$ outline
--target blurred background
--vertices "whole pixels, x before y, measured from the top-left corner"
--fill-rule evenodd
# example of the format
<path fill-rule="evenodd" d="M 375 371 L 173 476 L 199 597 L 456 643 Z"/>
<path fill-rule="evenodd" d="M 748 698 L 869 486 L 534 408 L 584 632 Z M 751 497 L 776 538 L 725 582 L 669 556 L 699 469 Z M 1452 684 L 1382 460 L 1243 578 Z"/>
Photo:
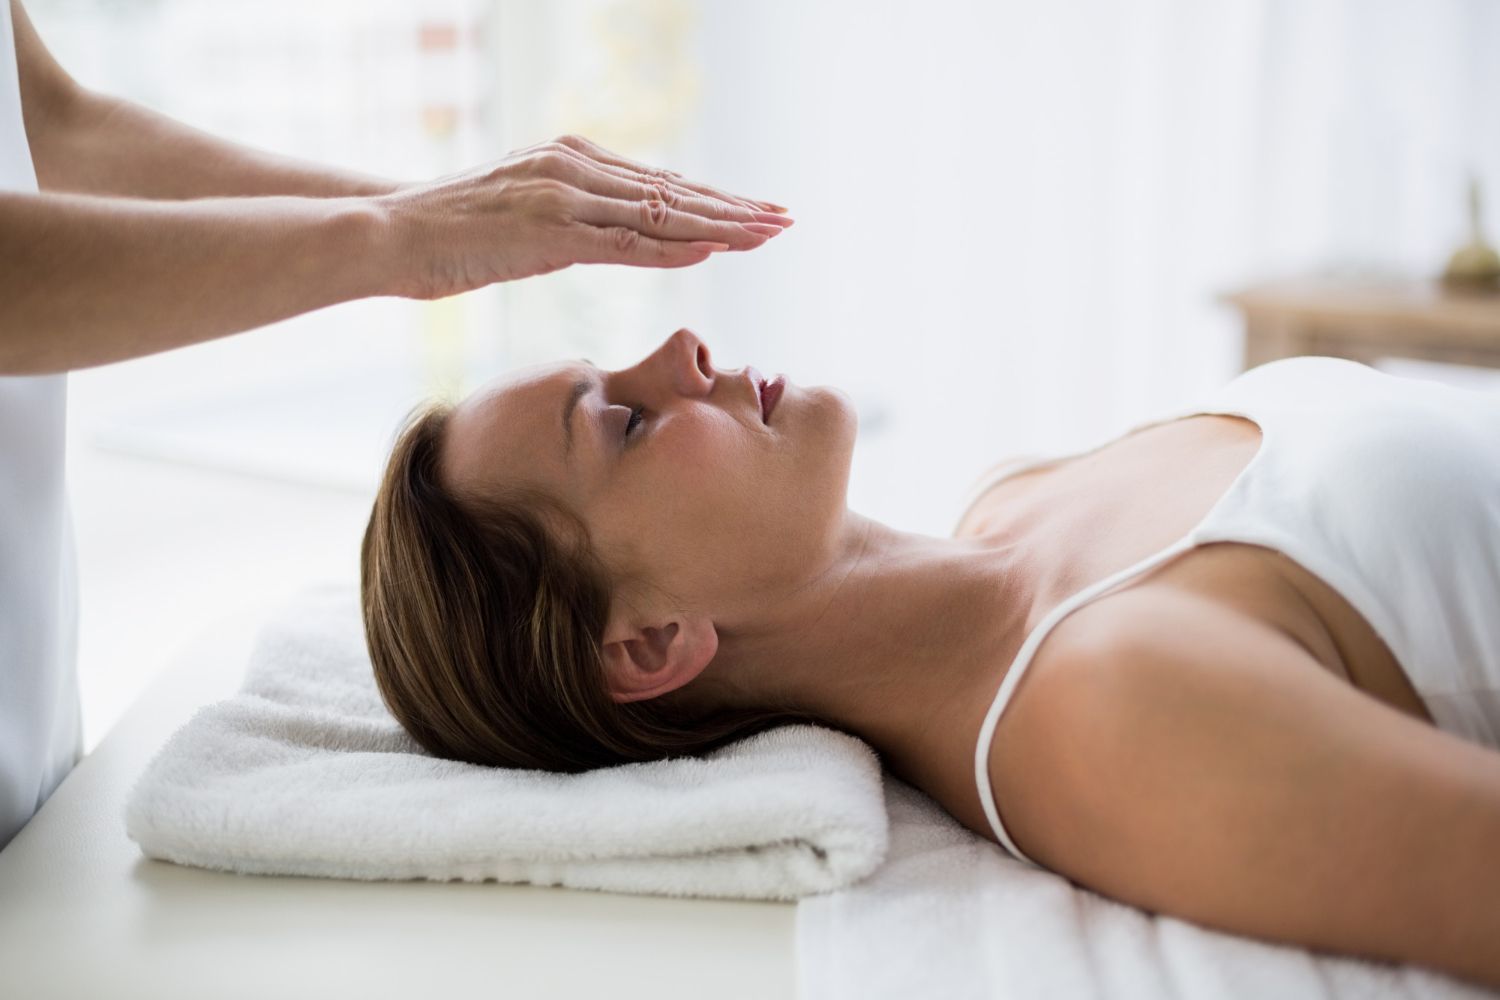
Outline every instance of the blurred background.
<path fill-rule="evenodd" d="M 1432 281 L 1471 234 L 1470 180 L 1491 195 L 1476 212 L 1486 233 L 1500 232 L 1499 4 L 1482 0 L 1225 0 L 861 3 L 685 0 L 26 0 L 40 36 L 76 80 L 247 145 L 393 179 L 420 180 L 468 168 L 566 132 L 738 193 L 789 205 L 797 226 L 755 253 L 719 255 L 685 272 L 583 267 L 431 303 L 385 298 L 346 303 L 247 334 L 71 376 L 68 472 L 81 568 L 80 666 L 87 751 L 176 652 L 222 617 L 268 607 L 314 582 L 357 583 L 357 549 L 382 461 L 401 416 L 428 393 L 458 394 L 516 365 L 586 356 L 607 369 L 632 364 L 681 325 L 702 335 L 722 368 L 744 365 L 848 390 L 861 414 L 849 506 L 905 530 L 949 535 L 966 489 L 984 469 L 1007 455 L 1084 448 L 1225 382 L 1250 362 L 1247 317 L 1287 353 L 1332 353 L 1347 342 L 1293 334 L 1302 304 L 1227 297 L 1281 278 L 1387 290 L 1357 302 L 1384 339 L 1348 352 L 1397 371 L 1488 389 L 1497 385 L 1487 350 L 1405 351 L 1403 337 L 1432 320 L 1500 346 L 1492 296 L 1450 302 Z"/>

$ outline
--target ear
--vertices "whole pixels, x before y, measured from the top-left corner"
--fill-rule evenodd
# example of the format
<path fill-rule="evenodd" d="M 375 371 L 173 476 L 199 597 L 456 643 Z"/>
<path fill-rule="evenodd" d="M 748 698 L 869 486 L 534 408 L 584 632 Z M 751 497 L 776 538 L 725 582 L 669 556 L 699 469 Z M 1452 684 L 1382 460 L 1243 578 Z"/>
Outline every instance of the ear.
<path fill-rule="evenodd" d="M 665 694 L 686 684 L 698 676 L 712 660 L 717 650 L 718 636 L 713 623 L 705 616 L 680 614 L 653 624 L 641 624 L 612 616 L 604 637 L 603 655 L 611 699 L 619 703 L 649 699 Z"/>

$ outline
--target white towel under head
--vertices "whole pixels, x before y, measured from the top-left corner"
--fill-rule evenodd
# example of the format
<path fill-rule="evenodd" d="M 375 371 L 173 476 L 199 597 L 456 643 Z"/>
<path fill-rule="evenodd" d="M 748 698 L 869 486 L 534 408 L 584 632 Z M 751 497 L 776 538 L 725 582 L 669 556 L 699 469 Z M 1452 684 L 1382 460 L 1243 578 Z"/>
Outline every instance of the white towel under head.
<path fill-rule="evenodd" d="M 704 756 L 615 766 L 577 774 L 486 767 L 432 757 L 404 732 L 380 700 L 365 647 L 354 589 L 325 587 L 308 591 L 273 617 L 259 635 L 237 695 L 201 709 L 162 746 L 133 787 L 126 805 L 126 831 L 150 858 L 231 872 L 365 879 L 491 880 L 645 894 L 790 900 L 851 885 L 877 868 L 886 854 L 888 829 L 879 759 L 866 743 L 839 730 L 806 724 L 786 725 L 739 741 Z"/>

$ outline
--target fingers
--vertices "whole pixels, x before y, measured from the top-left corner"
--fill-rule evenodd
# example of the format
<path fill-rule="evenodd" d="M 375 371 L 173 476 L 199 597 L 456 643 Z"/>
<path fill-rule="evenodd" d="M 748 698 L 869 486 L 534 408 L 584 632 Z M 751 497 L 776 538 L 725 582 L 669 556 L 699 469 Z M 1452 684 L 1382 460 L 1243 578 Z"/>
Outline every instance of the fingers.
<path fill-rule="evenodd" d="M 577 185 L 597 194 L 634 201 L 660 199 L 672 207 L 706 217 L 740 222 L 790 226 L 794 221 L 784 215 L 767 212 L 735 200 L 703 195 L 661 176 L 647 177 L 626 168 L 601 163 L 570 147 L 558 146 L 570 157 L 577 170 L 570 178 Z"/>
<path fill-rule="evenodd" d="M 578 178 L 579 185 L 595 194 L 628 201 L 660 200 L 672 208 L 706 218 L 726 220 L 732 222 L 768 224 L 783 227 L 790 226 L 793 220 L 783 215 L 763 211 L 713 197 L 703 196 L 662 180 L 641 181 L 627 175 L 623 169 L 600 165 L 579 156 L 585 170 Z"/>
<path fill-rule="evenodd" d="M 756 248 L 793 223 L 779 205 L 747 199 L 683 179 L 679 174 L 641 164 L 608 151 L 578 136 L 568 136 L 518 151 L 498 169 L 530 182 L 527 204 L 540 222 L 564 241 L 553 248 L 569 257 L 568 263 L 616 263 L 656 267 L 679 267 L 701 262 L 714 252 Z"/>
<path fill-rule="evenodd" d="M 640 180 L 659 178 L 692 193 L 742 205 L 762 211 L 785 214 L 788 209 L 774 203 L 750 199 L 722 191 L 713 187 L 683 178 L 681 174 L 662 168 L 646 165 L 611 152 L 581 136 L 567 135 L 555 140 L 559 145 L 586 155 L 600 164 L 614 167 L 628 172 L 628 176 Z"/>
<path fill-rule="evenodd" d="M 709 218 L 675 208 L 658 198 L 629 200 L 578 192 L 573 195 L 572 215 L 576 220 L 600 227 L 627 227 L 652 238 L 682 242 L 707 241 L 724 244 L 731 249 L 748 250 L 759 246 L 781 231 L 780 226 L 755 222 L 742 222 Z"/>
<path fill-rule="evenodd" d="M 668 268 L 683 267 L 702 262 L 714 252 L 728 249 L 727 244 L 714 242 L 663 240 L 642 234 L 633 228 L 622 226 L 601 227 L 578 223 L 575 232 L 575 263 L 605 263 Z"/>

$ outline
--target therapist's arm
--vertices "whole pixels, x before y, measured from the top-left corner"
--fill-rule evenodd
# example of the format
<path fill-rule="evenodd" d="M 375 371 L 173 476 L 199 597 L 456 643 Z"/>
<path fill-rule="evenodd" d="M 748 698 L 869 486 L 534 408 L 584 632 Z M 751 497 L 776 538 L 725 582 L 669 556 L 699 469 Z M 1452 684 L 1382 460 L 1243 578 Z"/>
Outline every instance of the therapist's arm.
<path fill-rule="evenodd" d="M 152 199 L 187 199 L 220 196 L 288 195 L 327 197 L 388 194 L 399 186 L 399 182 L 315 164 L 237 144 L 176 121 L 130 101 L 84 89 L 75 97 L 60 126 L 47 132 L 32 150 L 39 188 L 52 191 L 118 195 Z"/>
<path fill-rule="evenodd" d="M 394 293 L 391 263 L 394 236 L 389 218 L 372 199 L 275 197 L 157 201 L 68 194 L 0 192 L 0 375 L 37 375 L 95 366 L 220 337 L 356 298 Z"/>
<path fill-rule="evenodd" d="M 50 190 L 0 193 L 0 375 L 41 374 L 91 367 L 221 337 L 357 298 L 380 296 L 434 299 L 590 262 L 678 268 L 702 262 L 715 252 L 756 248 L 792 222 L 774 206 L 746 199 L 619 156 L 578 136 L 566 136 L 437 180 L 388 187 L 387 182 L 257 156 L 218 166 L 227 176 L 271 190 L 300 187 L 302 194 L 202 196 L 214 183 L 193 164 L 179 167 L 197 190 L 155 198 Z M 77 89 L 36 41 L 18 1 L 11 2 L 19 38 L 30 37 L 20 91 L 28 141 L 41 151 L 39 174 L 50 182 L 71 158 L 54 152 L 71 141 Z M 156 169 L 168 173 L 198 154 L 180 145 Z"/>
<path fill-rule="evenodd" d="M 179 122 L 134 103 L 80 86 L 50 55 L 18 0 L 0 0 L 11 4 L 25 128 L 39 187 L 43 190 L 157 199 L 188 199 L 221 196 L 289 195 L 328 197 L 388 194 L 400 185 L 396 181 L 307 162 L 233 143 Z"/>

